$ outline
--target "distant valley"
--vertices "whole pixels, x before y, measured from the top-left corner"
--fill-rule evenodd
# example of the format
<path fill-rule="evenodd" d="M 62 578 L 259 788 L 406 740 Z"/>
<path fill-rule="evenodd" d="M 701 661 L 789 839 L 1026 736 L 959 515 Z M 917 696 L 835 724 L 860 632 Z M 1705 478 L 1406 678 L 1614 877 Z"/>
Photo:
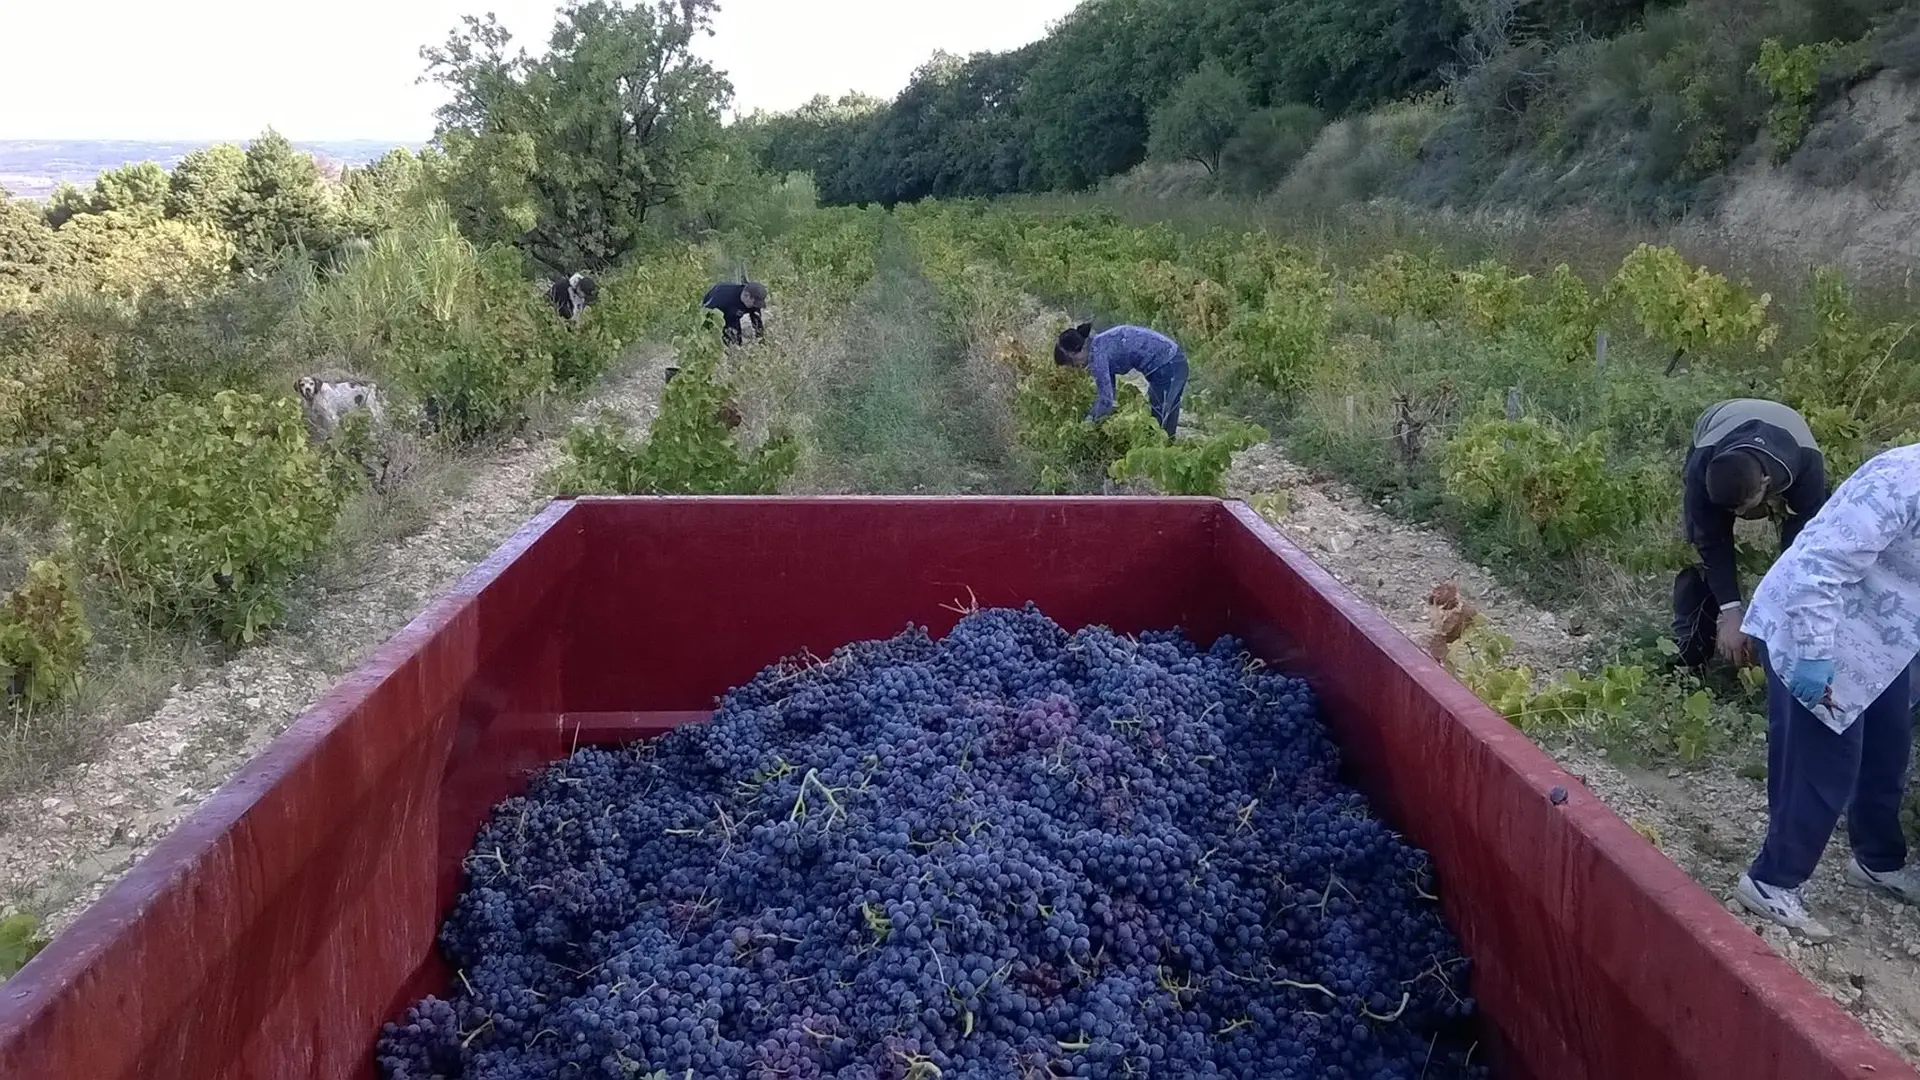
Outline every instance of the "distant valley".
<path fill-rule="evenodd" d="M 213 144 L 219 140 L 166 142 L 123 140 L 0 140 L 0 187 L 15 195 L 40 198 L 51 194 L 62 181 L 85 187 L 100 173 L 127 164 L 153 160 L 170 169 L 191 151 Z M 367 140 L 333 141 L 294 141 L 295 147 L 312 154 L 330 169 L 371 162 L 395 147 L 418 148 L 423 144 Z M 244 145 L 246 139 L 227 140 Z"/>

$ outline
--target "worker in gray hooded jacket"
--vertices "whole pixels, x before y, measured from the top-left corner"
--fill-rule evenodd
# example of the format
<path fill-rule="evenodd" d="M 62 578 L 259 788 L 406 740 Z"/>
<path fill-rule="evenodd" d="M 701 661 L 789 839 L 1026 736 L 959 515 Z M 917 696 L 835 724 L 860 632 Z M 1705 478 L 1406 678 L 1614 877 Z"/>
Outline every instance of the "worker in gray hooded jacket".
<path fill-rule="evenodd" d="M 1675 580 L 1675 633 L 1683 658 L 1692 665 L 1704 663 L 1713 650 L 1730 663 L 1745 663 L 1750 653 L 1747 637 L 1742 631 L 1742 599 L 1736 567 L 1734 531 L 1735 519 L 1778 518 L 1781 552 L 1786 551 L 1829 496 L 1823 455 L 1804 417 L 1787 405 L 1763 399 L 1733 399 L 1710 406 L 1697 422 L 1683 475 L 1683 516 L 1686 535 L 1702 562 L 1681 572 Z"/>

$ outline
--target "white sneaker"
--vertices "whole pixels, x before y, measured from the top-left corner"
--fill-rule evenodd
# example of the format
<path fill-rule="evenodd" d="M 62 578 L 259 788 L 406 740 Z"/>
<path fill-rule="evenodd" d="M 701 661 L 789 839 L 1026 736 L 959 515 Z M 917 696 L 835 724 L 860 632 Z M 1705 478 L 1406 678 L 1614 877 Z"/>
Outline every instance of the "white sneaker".
<path fill-rule="evenodd" d="M 1810 915 L 1798 889 L 1784 889 L 1759 883 L 1743 872 L 1736 887 L 1736 898 L 1741 905 L 1753 914 L 1801 934 L 1812 942 L 1825 941 L 1833 936 L 1830 930 Z"/>
<path fill-rule="evenodd" d="M 1907 903 L 1920 905 L 1920 873 L 1909 867 L 1882 873 L 1868 870 L 1855 858 L 1851 858 L 1846 868 L 1845 877 L 1847 883 L 1856 887 L 1878 890 Z"/>

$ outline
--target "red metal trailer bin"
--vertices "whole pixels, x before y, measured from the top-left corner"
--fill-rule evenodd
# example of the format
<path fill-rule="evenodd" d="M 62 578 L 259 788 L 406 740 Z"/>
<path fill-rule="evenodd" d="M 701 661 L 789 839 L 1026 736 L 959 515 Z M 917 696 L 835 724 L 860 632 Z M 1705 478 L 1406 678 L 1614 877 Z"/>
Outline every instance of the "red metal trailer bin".
<path fill-rule="evenodd" d="M 1386 818 L 1432 854 L 1447 912 L 1475 963 L 1475 987 L 1503 1076 L 1573 1080 L 1917 1080 L 1908 1067 L 1527 740 L 1243 505 L 1204 499 L 775 499 L 675 498 L 557 501 L 304 715 L 0 991 L 0 1078 L 7 1080 L 358 1080 L 369 1077 L 377 1026 L 444 980 L 433 943 L 474 833 L 495 801 L 523 787 L 530 770 L 578 745 L 642 738 L 704 715 L 716 695 L 782 656 L 894 633 L 911 620 L 943 633 L 958 597 L 1001 606 L 1032 600 L 1066 628 L 1101 622 L 1123 632 L 1178 625 L 1202 642 L 1232 631 L 1269 661 L 1311 679 L 1358 782 Z"/>

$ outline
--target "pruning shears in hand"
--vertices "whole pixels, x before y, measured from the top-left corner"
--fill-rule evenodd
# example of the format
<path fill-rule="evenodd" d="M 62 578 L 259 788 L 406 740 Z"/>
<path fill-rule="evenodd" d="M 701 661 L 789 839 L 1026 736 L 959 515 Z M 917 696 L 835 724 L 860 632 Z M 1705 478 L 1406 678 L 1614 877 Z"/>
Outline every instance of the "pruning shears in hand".
<path fill-rule="evenodd" d="M 1831 685 L 1830 684 L 1823 690 L 1818 706 L 1825 709 L 1830 717 L 1834 716 L 1837 712 L 1837 706 L 1833 698 Z"/>

